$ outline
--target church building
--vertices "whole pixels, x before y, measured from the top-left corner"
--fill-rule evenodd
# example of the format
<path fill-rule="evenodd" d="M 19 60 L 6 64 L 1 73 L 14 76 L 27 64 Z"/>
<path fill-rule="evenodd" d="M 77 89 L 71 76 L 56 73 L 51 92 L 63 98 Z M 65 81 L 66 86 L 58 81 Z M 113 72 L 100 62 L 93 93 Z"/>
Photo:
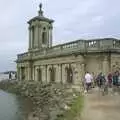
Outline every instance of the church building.
<path fill-rule="evenodd" d="M 96 75 L 100 72 L 102 71 L 102 72 L 107 75 L 108 73 L 112 71 L 119 70 L 120 62 L 120 40 L 113 38 L 94 39 L 86 40 L 82 39 L 70 42 L 64 44 L 60 44 L 55 46 L 52 45 L 52 38 L 53 34 L 52 33 L 54 20 L 48 18 L 44 16 L 42 8 L 42 4 L 40 4 L 39 9 L 38 16 L 36 16 L 28 21 L 29 27 L 29 47 L 27 52 L 26 53 L 18 54 L 16 62 L 17 64 L 17 78 L 18 80 L 29 81 L 33 80 L 34 81 L 38 81 L 42 83 L 48 83 L 50 82 L 64 84 L 68 84 L 72 86 L 81 86 L 84 75 L 86 71 L 90 71 L 88 72 L 93 73 Z"/>

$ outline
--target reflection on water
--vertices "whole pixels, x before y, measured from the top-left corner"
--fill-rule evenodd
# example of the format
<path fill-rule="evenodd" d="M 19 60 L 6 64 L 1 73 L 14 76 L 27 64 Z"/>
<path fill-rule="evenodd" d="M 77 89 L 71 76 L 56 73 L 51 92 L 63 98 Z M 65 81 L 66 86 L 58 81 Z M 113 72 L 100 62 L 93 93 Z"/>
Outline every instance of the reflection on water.
<path fill-rule="evenodd" d="M 25 99 L 19 96 L 17 96 L 13 94 L 7 93 L 1 90 L 0 91 L 0 120 L 26 120 L 26 119 L 28 115 L 32 110 L 32 108 L 33 106 L 31 101 L 27 99 Z"/>

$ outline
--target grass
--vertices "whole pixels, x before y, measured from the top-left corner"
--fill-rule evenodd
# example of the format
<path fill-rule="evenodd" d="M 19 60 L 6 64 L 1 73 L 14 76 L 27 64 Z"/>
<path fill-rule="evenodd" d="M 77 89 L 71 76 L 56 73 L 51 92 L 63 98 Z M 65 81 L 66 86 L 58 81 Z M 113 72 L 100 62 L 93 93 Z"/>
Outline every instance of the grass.
<path fill-rule="evenodd" d="M 72 104 L 70 108 L 70 110 L 64 112 L 63 115 L 59 116 L 57 120 L 74 120 L 78 115 L 79 117 L 82 110 L 84 102 L 83 96 L 79 96 L 76 98 L 75 99 Z"/>

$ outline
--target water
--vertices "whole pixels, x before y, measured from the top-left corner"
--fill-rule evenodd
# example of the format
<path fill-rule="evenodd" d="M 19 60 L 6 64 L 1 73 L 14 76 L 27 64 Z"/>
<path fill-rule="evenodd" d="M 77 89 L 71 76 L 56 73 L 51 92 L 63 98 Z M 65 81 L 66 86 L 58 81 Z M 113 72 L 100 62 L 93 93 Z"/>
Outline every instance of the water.
<path fill-rule="evenodd" d="M 32 110 L 33 106 L 31 101 L 27 99 L 23 98 L 19 96 L 17 96 L 13 94 L 8 93 L 1 90 L 0 91 L 0 120 L 27 120 L 28 113 L 29 114 Z"/>
<path fill-rule="evenodd" d="M 7 74 L 1 74 L 0 72 L 0 82 L 1 80 L 5 80 L 9 79 L 9 75 Z"/>
<path fill-rule="evenodd" d="M 9 78 L 9 74 L 6 74 L 0 73 L 0 81 L 3 80 L 8 80 Z M 15 79 L 15 74 L 11 74 L 12 79 Z"/>

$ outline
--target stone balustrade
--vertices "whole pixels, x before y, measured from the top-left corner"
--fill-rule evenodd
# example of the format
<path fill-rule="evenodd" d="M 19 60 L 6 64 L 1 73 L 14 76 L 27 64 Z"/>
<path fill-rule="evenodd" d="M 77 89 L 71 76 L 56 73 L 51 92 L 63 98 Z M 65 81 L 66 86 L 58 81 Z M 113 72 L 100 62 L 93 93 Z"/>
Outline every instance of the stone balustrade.
<path fill-rule="evenodd" d="M 28 57 L 28 52 L 22 54 L 18 54 L 18 57 L 17 55 L 18 59 L 20 59 L 26 57 Z"/>
<path fill-rule="evenodd" d="M 100 51 L 104 50 L 109 49 L 119 50 L 120 48 L 120 40 L 112 38 L 103 38 L 105 39 L 101 39 L 85 40 L 79 40 L 72 42 L 64 43 L 66 44 L 61 44 L 54 46 L 50 48 L 40 50 L 31 52 L 31 53 L 28 52 L 21 54 L 18 55 L 18 60 L 21 59 L 21 60 L 23 59 L 27 59 L 31 56 L 35 57 L 39 56 L 40 57 L 52 55 L 57 55 L 66 53 L 77 52 L 77 51 L 82 52 L 96 51 Z"/>

